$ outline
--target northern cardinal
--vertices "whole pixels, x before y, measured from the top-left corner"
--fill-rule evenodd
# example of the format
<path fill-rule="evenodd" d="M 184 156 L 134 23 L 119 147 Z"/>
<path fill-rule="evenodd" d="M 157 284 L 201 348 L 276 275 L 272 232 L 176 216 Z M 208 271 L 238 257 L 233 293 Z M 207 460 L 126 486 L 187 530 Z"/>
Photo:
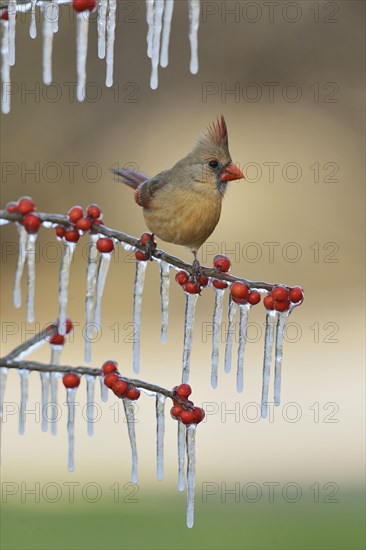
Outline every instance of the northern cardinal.
<path fill-rule="evenodd" d="M 122 169 L 112 170 L 119 177 L 121 181 L 135 190 L 135 202 L 142 207 L 146 225 L 152 233 L 164 241 L 188 247 L 194 255 L 197 265 L 197 251 L 213 232 L 220 218 L 222 201 L 227 186 L 227 182 L 244 178 L 240 169 L 233 164 L 228 147 L 228 137 L 226 124 L 223 115 L 216 122 L 212 123 L 187 155 L 177 162 L 171 169 L 163 171 L 151 178 L 141 172 Z"/>

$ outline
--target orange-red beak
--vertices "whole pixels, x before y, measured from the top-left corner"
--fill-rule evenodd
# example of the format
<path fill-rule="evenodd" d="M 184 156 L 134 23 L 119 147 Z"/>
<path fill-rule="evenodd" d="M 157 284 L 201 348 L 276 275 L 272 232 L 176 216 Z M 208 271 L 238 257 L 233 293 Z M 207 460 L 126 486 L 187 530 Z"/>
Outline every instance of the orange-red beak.
<path fill-rule="evenodd" d="M 234 180 L 244 179 L 244 175 L 241 171 L 235 164 L 232 163 L 227 166 L 226 166 L 224 171 L 221 176 L 221 182 L 233 181 Z"/>

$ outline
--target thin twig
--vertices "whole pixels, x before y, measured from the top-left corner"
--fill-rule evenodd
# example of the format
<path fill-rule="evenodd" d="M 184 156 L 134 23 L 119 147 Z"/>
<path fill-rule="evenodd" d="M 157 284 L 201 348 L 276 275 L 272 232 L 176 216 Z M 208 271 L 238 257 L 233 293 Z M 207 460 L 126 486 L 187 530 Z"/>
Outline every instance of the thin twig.
<path fill-rule="evenodd" d="M 50 325 L 49 327 L 35 335 L 35 336 L 27 340 L 16 347 L 9 353 L 4 357 L 4 361 L 10 361 L 16 358 L 23 353 L 28 349 L 34 345 L 52 336 L 57 333 L 57 329 L 56 325 Z"/>

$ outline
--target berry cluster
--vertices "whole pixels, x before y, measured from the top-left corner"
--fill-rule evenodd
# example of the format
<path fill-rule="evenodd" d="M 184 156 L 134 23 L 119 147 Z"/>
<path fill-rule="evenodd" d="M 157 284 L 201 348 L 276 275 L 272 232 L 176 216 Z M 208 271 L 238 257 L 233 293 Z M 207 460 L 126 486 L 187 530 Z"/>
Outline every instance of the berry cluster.
<path fill-rule="evenodd" d="M 126 398 L 132 400 L 137 400 L 140 396 L 140 391 L 134 386 L 123 379 L 120 375 L 118 371 L 118 364 L 114 361 L 106 361 L 102 367 L 102 372 L 104 376 L 104 384 L 115 393 L 116 396 L 120 398 Z"/>
<path fill-rule="evenodd" d="M 21 223 L 29 234 L 36 234 L 38 231 L 42 223 L 39 217 L 35 212 L 36 206 L 33 200 L 29 197 L 26 196 L 21 198 L 18 202 L 11 202 L 7 204 L 6 208 L 9 213 L 19 213 L 22 217 Z"/>
<path fill-rule="evenodd" d="M 96 1 L 94 0 L 72 0 L 72 6 L 75 11 L 79 13 L 81 12 L 88 11 L 93 11 L 96 7 Z"/>
<path fill-rule="evenodd" d="M 172 418 L 181 421 L 184 425 L 196 424 L 200 423 L 205 417 L 205 413 L 203 409 L 199 407 L 194 406 L 193 402 L 188 400 L 188 397 L 191 395 L 192 391 L 191 387 L 187 384 L 182 384 L 173 388 L 176 399 L 173 399 L 173 406 L 170 411 Z"/>
<path fill-rule="evenodd" d="M 50 344 L 52 345 L 63 346 L 65 342 L 65 336 L 61 334 L 57 332 L 51 336 L 49 340 Z M 71 319 L 67 318 L 65 321 L 65 334 L 69 334 L 73 328 L 73 325 Z M 55 328 L 59 329 L 59 324 L 58 322 L 50 324 L 50 328 Z"/>
<path fill-rule="evenodd" d="M 82 207 L 78 206 L 74 206 L 69 210 L 67 215 L 72 225 L 70 227 L 66 228 L 60 225 L 55 228 L 56 236 L 61 239 L 71 243 L 77 243 L 81 235 L 92 229 L 91 228 L 92 224 L 101 225 L 103 224 L 101 217 L 102 213 L 100 208 L 98 205 L 92 204 L 87 209 L 85 217 Z"/>
<path fill-rule="evenodd" d="M 141 261 L 146 261 L 150 258 L 150 254 L 149 253 L 156 245 L 153 235 L 147 232 L 146 232 L 141 235 L 140 241 L 141 245 L 145 247 L 146 251 L 146 252 L 139 250 L 135 251 L 135 256 L 136 260 Z"/>
<path fill-rule="evenodd" d="M 208 285 L 209 279 L 201 275 L 195 276 L 188 273 L 182 270 L 177 273 L 175 277 L 176 282 L 189 294 L 199 294 L 203 288 Z"/>
<path fill-rule="evenodd" d="M 231 285 L 230 289 L 230 293 L 232 298 L 235 303 L 240 304 L 245 304 L 247 303 L 251 305 L 255 305 L 260 302 L 261 297 L 258 291 L 254 290 L 250 290 L 248 286 L 240 281 L 236 281 Z"/>
<path fill-rule="evenodd" d="M 276 285 L 272 290 L 264 299 L 263 303 L 267 310 L 275 310 L 279 312 L 284 312 L 289 310 L 292 305 L 300 305 L 302 302 L 304 297 L 302 287 L 294 287 L 289 289 L 281 285 Z"/>

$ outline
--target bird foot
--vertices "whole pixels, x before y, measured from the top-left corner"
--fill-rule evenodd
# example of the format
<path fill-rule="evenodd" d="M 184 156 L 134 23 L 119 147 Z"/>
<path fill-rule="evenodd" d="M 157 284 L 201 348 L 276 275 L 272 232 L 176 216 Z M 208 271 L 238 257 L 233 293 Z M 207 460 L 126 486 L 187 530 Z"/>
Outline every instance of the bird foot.
<path fill-rule="evenodd" d="M 200 278 L 203 277 L 202 270 L 202 268 L 196 256 L 192 264 L 192 276 L 195 282 L 199 284 L 200 282 Z"/>
<path fill-rule="evenodd" d="M 153 260 L 153 255 L 157 248 L 157 244 L 154 239 L 154 234 L 152 234 L 151 239 L 147 240 L 146 244 L 145 245 L 145 252 L 146 260 Z"/>

